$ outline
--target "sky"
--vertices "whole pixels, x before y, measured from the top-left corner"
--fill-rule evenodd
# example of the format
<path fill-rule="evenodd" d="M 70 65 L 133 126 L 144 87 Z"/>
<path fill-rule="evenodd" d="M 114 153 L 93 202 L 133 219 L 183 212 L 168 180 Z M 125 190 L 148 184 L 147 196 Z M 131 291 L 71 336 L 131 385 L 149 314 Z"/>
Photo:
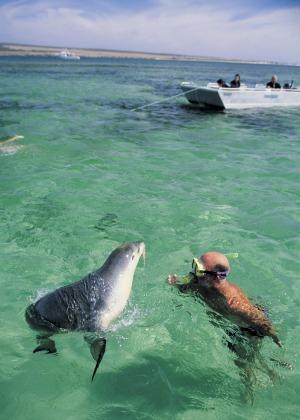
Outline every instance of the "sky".
<path fill-rule="evenodd" d="M 139 52 L 176 54 L 244 60 L 271 61 L 300 64 L 300 50 L 299 46 L 300 34 L 300 0 L 15 0 L 0 0 L 0 43 L 11 43 L 59 47 L 101 49 Z"/>

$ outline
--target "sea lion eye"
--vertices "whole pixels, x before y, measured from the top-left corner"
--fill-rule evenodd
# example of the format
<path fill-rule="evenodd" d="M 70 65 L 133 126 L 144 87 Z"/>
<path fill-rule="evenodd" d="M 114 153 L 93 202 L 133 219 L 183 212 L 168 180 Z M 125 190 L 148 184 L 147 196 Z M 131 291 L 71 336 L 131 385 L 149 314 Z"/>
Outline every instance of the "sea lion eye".
<path fill-rule="evenodd" d="M 134 260 L 135 256 L 136 255 L 132 255 L 132 260 Z"/>

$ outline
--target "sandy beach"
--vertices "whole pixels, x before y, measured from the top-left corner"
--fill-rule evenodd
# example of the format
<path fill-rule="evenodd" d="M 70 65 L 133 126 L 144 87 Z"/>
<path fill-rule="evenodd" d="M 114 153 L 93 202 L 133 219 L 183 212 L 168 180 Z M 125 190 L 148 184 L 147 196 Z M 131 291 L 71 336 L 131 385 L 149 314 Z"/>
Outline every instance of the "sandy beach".
<path fill-rule="evenodd" d="M 151 53 L 122 51 L 118 51 L 94 49 L 67 48 L 70 53 L 72 53 L 81 57 L 90 58 L 132 58 L 164 60 L 206 61 L 223 62 L 251 62 L 255 63 L 255 61 L 243 61 L 231 59 L 226 59 L 215 57 L 196 56 L 169 54 Z M 0 46 L 0 56 L 54 56 L 58 54 L 66 48 L 62 47 L 61 48 L 57 47 L 31 46 L 1 43 Z M 270 64 L 277 64 L 275 63 L 267 63 Z"/>
<path fill-rule="evenodd" d="M 91 49 L 49 47 L 37 46 L 30 46 L 10 44 L 0 44 L 2 47 L 0 50 L 0 55 L 5 56 L 11 55 L 26 56 L 52 56 L 57 54 L 66 49 L 70 52 L 81 57 L 92 58 L 98 58 L 102 57 L 111 58 L 132 58 L 153 59 L 168 60 L 172 59 L 181 60 L 192 60 L 196 61 L 205 60 L 212 60 L 212 58 L 206 57 L 197 57 L 185 55 L 164 54 L 136 52 L 103 50 Z"/>

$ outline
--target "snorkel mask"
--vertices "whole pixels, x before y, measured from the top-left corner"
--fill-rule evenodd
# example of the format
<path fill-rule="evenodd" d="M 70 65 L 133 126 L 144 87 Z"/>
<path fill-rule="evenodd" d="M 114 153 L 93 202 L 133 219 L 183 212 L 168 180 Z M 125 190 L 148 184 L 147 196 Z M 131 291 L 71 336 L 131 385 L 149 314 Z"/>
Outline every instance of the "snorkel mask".
<path fill-rule="evenodd" d="M 216 276 L 220 281 L 226 279 L 227 275 L 228 275 L 230 270 L 222 271 L 212 271 L 206 270 L 206 269 L 202 262 L 196 258 L 193 258 L 192 264 L 193 274 L 198 278 L 204 275 L 205 274 L 211 274 Z M 235 253 L 230 253 L 232 254 L 223 254 L 228 258 L 237 258 L 239 254 Z"/>

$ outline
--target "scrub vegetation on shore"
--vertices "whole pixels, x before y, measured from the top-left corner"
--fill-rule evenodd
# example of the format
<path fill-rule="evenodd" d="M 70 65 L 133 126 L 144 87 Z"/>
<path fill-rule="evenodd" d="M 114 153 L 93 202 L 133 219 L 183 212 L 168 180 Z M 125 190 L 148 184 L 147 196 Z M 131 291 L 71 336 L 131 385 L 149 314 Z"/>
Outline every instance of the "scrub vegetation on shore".
<path fill-rule="evenodd" d="M 197 56 L 192 56 L 188 55 L 152 53 L 140 52 L 122 51 L 99 49 L 88 49 L 59 47 L 41 46 L 26 45 L 7 43 L 0 43 L 0 56 L 51 56 L 59 54 L 61 51 L 66 49 L 70 52 L 81 57 L 90 58 L 138 58 L 145 59 L 168 60 L 204 61 L 215 62 L 233 62 L 256 63 L 263 63 L 253 60 L 245 61 L 241 60 L 227 59 L 215 57 Z M 275 62 L 263 62 L 266 64 L 280 64 Z"/>

